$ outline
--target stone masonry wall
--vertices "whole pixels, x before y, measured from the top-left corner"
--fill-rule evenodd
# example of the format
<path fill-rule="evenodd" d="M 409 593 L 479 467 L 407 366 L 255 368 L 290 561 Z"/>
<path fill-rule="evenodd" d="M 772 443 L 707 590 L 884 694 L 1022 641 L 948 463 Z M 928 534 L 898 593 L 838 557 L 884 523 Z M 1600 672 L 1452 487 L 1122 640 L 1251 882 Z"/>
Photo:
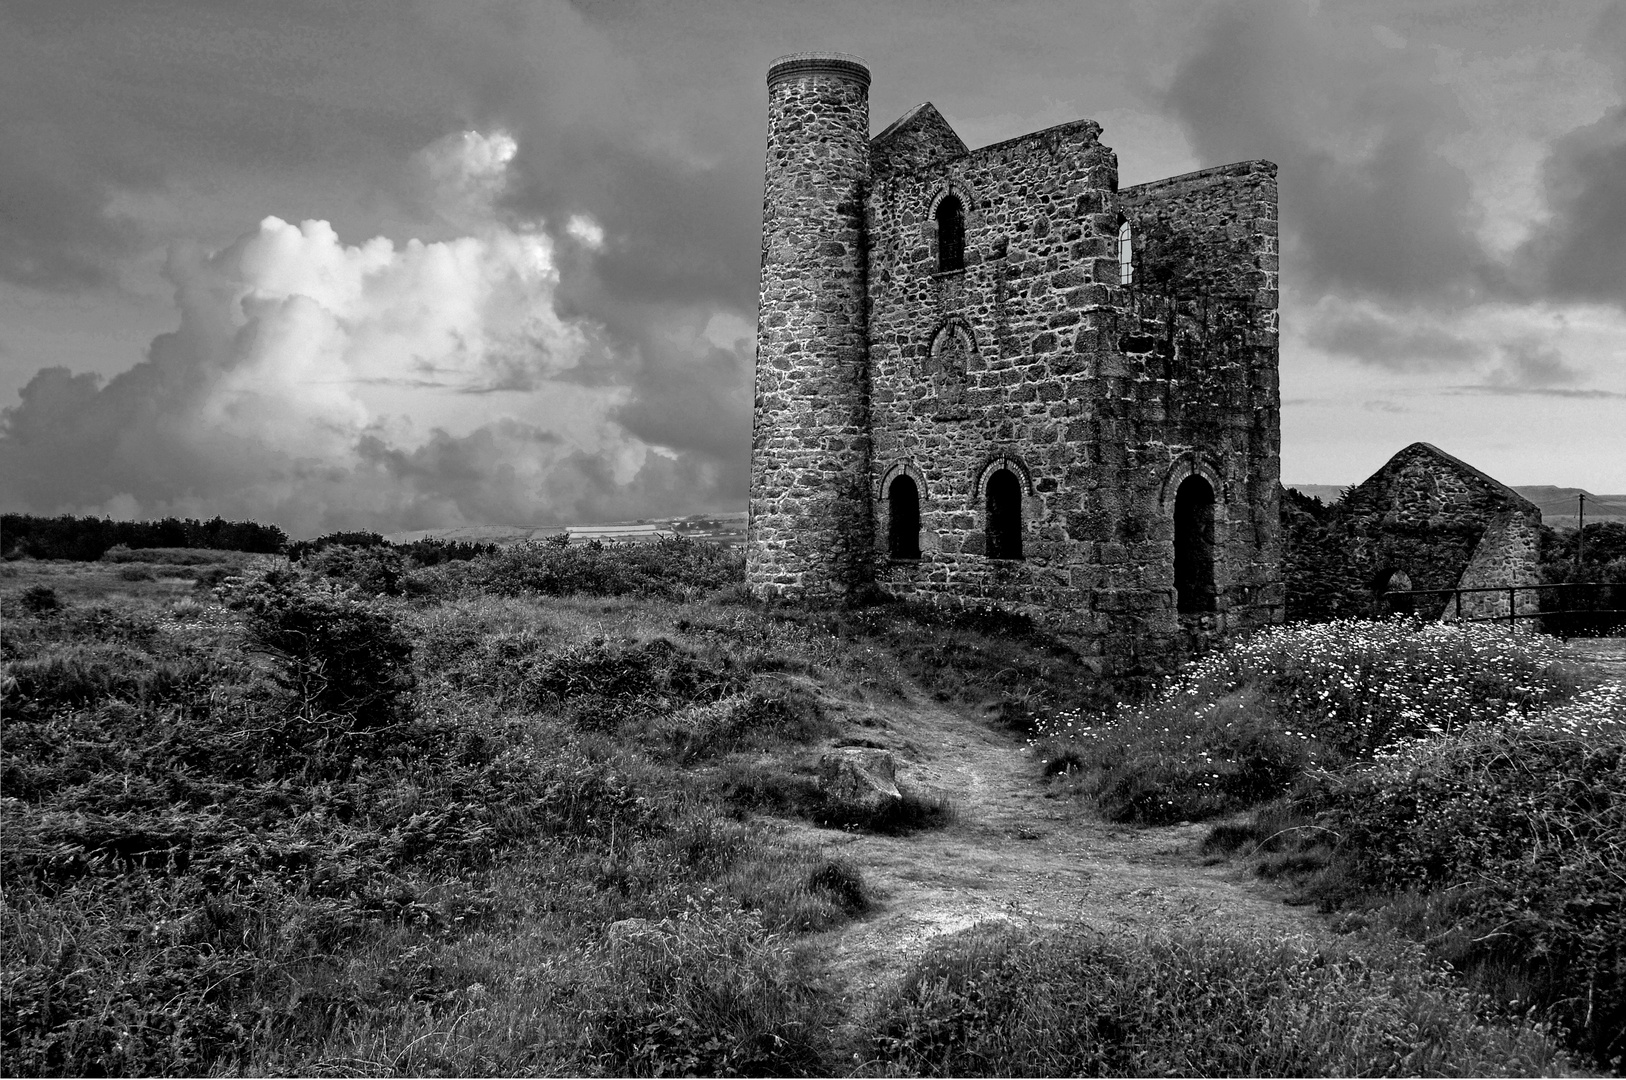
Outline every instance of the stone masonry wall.
<path fill-rule="evenodd" d="M 1168 313 L 1119 283 L 1116 244 L 1121 215 L 1114 154 L 1099 142 L 1099 125 L 1082 120 L 876 181 L 869 196 L 873 456 L 872 489 L 880 522 L 887 520 L 887 484 L 902 470 L 921 480 L 922 558 L 917 562 L 885 558 L 885 527 L 877 528 L 877 581 L 890 593 L 946 602 L 991 604 L 1030 612 L 1093 648 L 1105 670 L 1124 672 L 1163 668 L 1213 635 L 1282 617 L 1276 492 L 1279 452 L 1275 352 L 1275 271 L 1248 261 L 1249 274 L 1205 263 L 1238 257 L 1232 247 L 1209 244 L 1194 261 L 1212 278 L 1249 291 L 1246 304 L 1227 309 L 1213 296 L 1202 313 L 1231 336 L 1175 320 L 1184 337 L 1161 335 Z M 1194 471 L 1216 486 L 1219 612 L 1182 620 L 1173 611 L 1173 488 Z M 1141 193 L 1142 204 L 1164 203 L 1171 230 L 1203 226 L 1203 216 L 1229 199 L 1230 222 L 1247 221 L 1244 243 L 1275 259 L 1274 167 L 1251 165 L 1208 182 Z M 1009 465 L 1023 481 L 1024 561 L 986 559 L 982 482 L 997 463 Z M 933 205 L 950 190 L 967 205 L 965 270 L 938 273 Z M 970 341 L 965 353 L 944 346 L 945 334 Z"/>
<path fill-rule="evenodd" d="M 769 72 L 769 115 L 747 557 L 747 585 L 757 593 L 839 594 L 864 586 L 872 534 L 867 493 L 869 435 L 867 403 L 864 192 L 868 178 L 868 72 L 859 61 L 837 54 L 807 54 L 778 61 Z"/>
<path fill-rule="evenodd" d="M 1281 621 L 1286 607 L 1281 571 L 1279 349 L 1279 263 L 1276 166 L 1251 160 L 1124 189 L 1119 200 L 1131 228 L 1135 254 L 1130 309 L 1119 347 L 1146 372 L 1162 401 L 1147 400 L 1141 412 L 1162 418 L 1162 451 L 1173 462 L 1207 463 L 1221 478 L 1219 531 L 1221 608 L 1213 620 L 1188 620 L 1187 634 L 1200 638 Z"/>
<path fill-rule="evenodd" d="M 839 54 L 809 54 L 775 62 L 771 76 L 747 581 L 756 594 L 851 594 L 871 584 L 894 596 L 1026 612 L 1068 637 L 1106 673 L 1130 675 L 1162 671 L 1231 631 L 1281 620 L 1275 166 L 1257 161 L 1118 191 L 1116 156 L 1086 119 L 969 152 L 932 105 L 918 106 L 867 143 L 867 70 Z M 1175 611 L 1175 492 L 1193 476 L 1212 489 L 1212 590 L 1201 587 L 1213 610 Z M 1022 557 L 990 557 L 987 484 L 1003 469 L 1017 477 Z M 889 484 L 907 474 L 918 492 L 919 557 L 891 558 Z M 952 194 L 964 208 L 964 265 L 942 270 L 937 247 L 939 202 Z M 1121 283 L 1117 239 L 1125 220 L 1136 233 L 1136 278 Z"/>
<path fill-rule="evenodd" d="M 1405 574 L 1414 590 L 1449 589 L 1456 586 L 1491 522 L 1509 512 L 1539 524 L 1539 510 L 1512 490 L 1464 462 L 1428 444 L 1416 442 L 1402 449 L 1366 481 L 1348 491 L 1341 501 L 1337 528 L 1348 558 L 1368 590 L 1368 604 L 1385 575 L 1397 571 Z M 1422 597 L 1415 610 L 1424 617 L 1433 617 L 1443 610 L 1445 601 Z"/>
<path fill-rule="evenodd" d="M 1510 585 L 1531 584 L 1539 581 L 1540 524 L 1521 513 L 1506 511 L 1497 516 L 1486 529 L 1458 583 L 1458 588 L 1502 588 Z M 1462 618 L 1506 618 L 1511 610 L 1508 593 L 1465 593 L 1461 599 Z M 1539 609 L 1539 592 L 1521 591 L 1513 595 L 1512 610 L 1519 616 L 1534 615 Z M 1455 605 L 1449 605 L 1441 616 L 1448 619 L 1456 615 Z M 1533 622 L 1521 622 L 1524 627 L 1534 628 Z"/>

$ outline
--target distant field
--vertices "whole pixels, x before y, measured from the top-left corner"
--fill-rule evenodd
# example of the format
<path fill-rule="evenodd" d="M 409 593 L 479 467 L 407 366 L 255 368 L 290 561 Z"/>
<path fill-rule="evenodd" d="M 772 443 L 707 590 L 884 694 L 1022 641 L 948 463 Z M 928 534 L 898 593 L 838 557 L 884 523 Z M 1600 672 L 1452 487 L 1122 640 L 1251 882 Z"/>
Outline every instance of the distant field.
<path fill-rule="evenodd" d="M 493 543 L 505 546 L 531 541 L 537 541 L 563 534 L 570 525 L 533 526 L 529 525 L 477 525 L 437 529 L 404 531 L 385 535 L 385 539 L 393 543 L 402 544 L 428 538 L 470 542 Z M 747 513 L 741 510 L 709 514 L 697 514 L 676 518 L 661 518 L 608 522 L 574 522 L 574 526 L 593 526 L 655 524 L 670 528 L 680 535 L 727 544 L 743 543 Z"/>

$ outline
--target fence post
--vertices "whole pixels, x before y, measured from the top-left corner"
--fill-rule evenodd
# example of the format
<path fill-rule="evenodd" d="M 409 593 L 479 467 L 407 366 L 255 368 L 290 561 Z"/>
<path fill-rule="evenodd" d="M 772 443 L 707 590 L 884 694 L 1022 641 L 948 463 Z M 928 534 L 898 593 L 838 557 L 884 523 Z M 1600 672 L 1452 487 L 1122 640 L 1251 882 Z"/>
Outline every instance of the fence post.
<path fill-rule="evenodd" d="M 1511 628 L 1516 626 L 1516 586 L 1510 586 L 1508 589 L 1509 611 L 1509 624 Z"/>
<path fill-rule="evenodd" d="M 1460 589 L 1454 590 L 1455 610 L 1457 621 L 1461 622 L 1462 616 L 1462 593 Z"/>

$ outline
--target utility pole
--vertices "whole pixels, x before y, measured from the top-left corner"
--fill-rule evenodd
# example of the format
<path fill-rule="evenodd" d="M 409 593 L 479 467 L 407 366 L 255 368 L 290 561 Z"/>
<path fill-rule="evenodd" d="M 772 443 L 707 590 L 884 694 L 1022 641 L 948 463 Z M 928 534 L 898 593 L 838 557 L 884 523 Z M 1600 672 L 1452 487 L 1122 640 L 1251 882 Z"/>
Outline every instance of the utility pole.
<path fill-rule="evenodd" d="M 1576 581 L 1581 580 L 1584 563 L 1584 506 L 1586 498 L 1586 492 L 1578 492 L 1578 519 L 1577 542 L 1576 571 Z"/>

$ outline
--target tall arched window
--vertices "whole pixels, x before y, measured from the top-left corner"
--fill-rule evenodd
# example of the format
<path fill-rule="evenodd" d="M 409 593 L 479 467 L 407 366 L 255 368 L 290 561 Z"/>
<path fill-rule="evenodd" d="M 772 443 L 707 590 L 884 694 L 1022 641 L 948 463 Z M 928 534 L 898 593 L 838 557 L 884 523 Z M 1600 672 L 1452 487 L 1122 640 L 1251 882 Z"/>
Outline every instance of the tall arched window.
<path fill-rule="evenodd" d="M 1178 613 L 1212 612 L 1216 610 L 1214 492 L 1207 479 L 1192 474 L 1181 483 L 1176 493 L 1174 513 L 1174 571 Z"/>
<path fill-rule="evenodd" d="M 921 557 L 920 540 L 920 511 L 919 492 L 915 482 L 909 475 L 898 475 L 888 486 L 888 549 L 890 557 L 897 559 L 917 559 Z"/>
<path fill-rule="evenodd" d="M 963 270 L 964 266 L 965 234 L 964 210 L 958 195 L 948 194 L 938 202 L 935 213 L 937 227 L 939 272 Z"/>
<path fill-rule="evenodd" d="M 1133 280 L 1133 250 L 1132 231 L 1129 222 L 1125 221 L 1120 226 L 1118 234 L 1118 256 L 1119 262 L 1120 284 L 1130 284 Z"/>
<path fill-rule="evenodd" d="M 1022 559 L 1022 489 L 1018 478 L 1010 469 L 1000 468 L 992 473 L 986 484 L 986 557 L 997 559 Z"/>

